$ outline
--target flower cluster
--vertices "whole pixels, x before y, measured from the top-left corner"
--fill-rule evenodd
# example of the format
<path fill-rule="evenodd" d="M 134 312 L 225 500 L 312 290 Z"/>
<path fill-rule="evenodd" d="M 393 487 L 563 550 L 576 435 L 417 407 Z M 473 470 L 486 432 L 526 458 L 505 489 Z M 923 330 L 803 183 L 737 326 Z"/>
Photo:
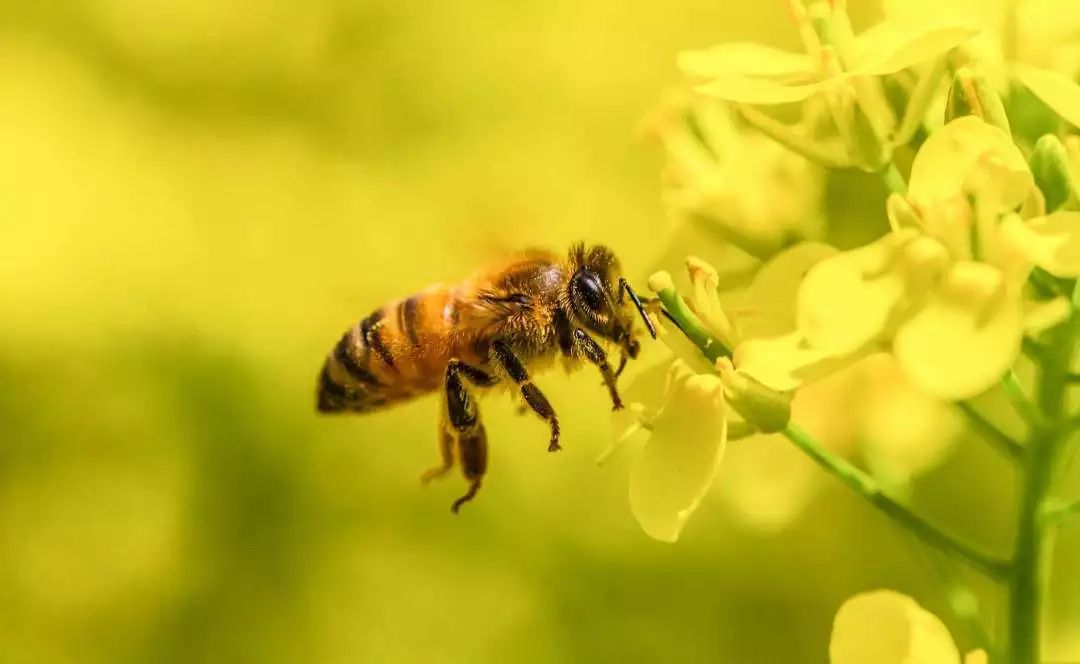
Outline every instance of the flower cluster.
<path fill-rule="evenodd" d="M 811 466 L 776 462 L 780 454 L 802 453 L 927 544 L 1009 586 L 1009 662 L 1038 662 L 1039 591 L 1049 530 L 1066 517 L 1045 517 L 1058 467 L 1071 457 L 1071 434 L 1080 419 L 1069 411 L 1068 386 L 1080 380 L 1071 370 L 1080 338 L 1080 203 L 1074 183 L 1080 172 L 1080 50 L 1075 42 L 1080 14 L 1062 10 L 1057 0 L 978 3 L 966 0 L 884 0 L 884 21 L 859 33 L 852 28 L 843 0 L 788 0 L 805 51 L 797 54 L 754 43 L 730 43 L 679 55 L 686 85 L 649 124 L 667 152 L 667 200 L 682 216 L 706 220 L 723 230 L 716 235 L 755 258 L 754 275 L 745 283 L 725 283 L 715 268 L 693 255 L 685 261 L 690 285 L 682 290 L 665 270 L 653 274 L 651 312 L 666 350 L 658 362 L 640 368 L 625 390 L 626 410 L 615 414 L 612 453 L 634 442 L 639 448 L 630 479 L 630 507 L 646 534 L 674 542 L 719 479 L 725 502 L 753 526 L 778 529 L 795 517 L 814 491 Z M 1016 464 L 1023 480 L 1014 552 L 1003 560 L 933 525 L 904 505 L 905 483 L 942 459 L 966 425 Z M 939 620 L 902 595 L 885 591 L 856 596 L 836 615 L 831 661 L 986 662 L 986 651 L 961 655 Z M 874 174 L 886 188 L 874 218 L 857 220 L 859 242 L 825 242 L 839 236 L 823 193 L 832 174 L 844 169 Z M 976 406 L 990 394 L 1011 403 L 1026 435 L 1022 441 L 993 424 Z M 724 455 L 741 456 L 740 478 L 724 478 Z M 785 469 L 772 480 L 749 463 Z M 1073 505 L 1053 511 L 1059 515 L 1080 513 Z"/>

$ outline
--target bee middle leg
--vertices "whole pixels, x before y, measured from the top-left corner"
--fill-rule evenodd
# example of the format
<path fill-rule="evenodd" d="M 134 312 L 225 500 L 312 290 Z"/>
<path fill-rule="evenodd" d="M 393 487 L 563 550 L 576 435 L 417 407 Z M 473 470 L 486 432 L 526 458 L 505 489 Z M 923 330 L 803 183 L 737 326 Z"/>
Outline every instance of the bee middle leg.
<path fill-rule="evenodd" d="M 588 360 L 598 367 L 600 371 L 613 403 L 613 410 L 621 410 L 624 406 L 617 390 L 616 379 L 617 373 L 613 372 L 607 360 L 606 354 L 602 347 L 584 331 L 580 329 L 574 329 L 574 343 Z"/>
<path fill-rule="evenodd" d="M 552 452 L 559 450 L 560 426 L 553 408 L 545 396 L 536 385 L 531 382 L 527 371 L 521 361 L 504 342 L 496 341 L 491 345 L 491 357 L 519 387 L 521 395 L 527 405 L 550 425 L 551 435 L 548 450 Z"/>
<path fill-rule="evenodd" d="M 462 380 L 463 376 L 478 386 L 489 386 L 495 383 L 496 379 L 485 372 L 453 358 L 448 364 L 445 376 L 445 407 L 450 426 L 456 434 L 458 456 L 464 476 L 470 483 L 467 492 L 453 503 L 451 509 L 456 514 L 461 506 L 474 498 L 481 486 L 487 463 L 486 432 L 480 419 L 478 407 Z M 453 442 L 453 437 L 448 430 L 447 435 Z"/>

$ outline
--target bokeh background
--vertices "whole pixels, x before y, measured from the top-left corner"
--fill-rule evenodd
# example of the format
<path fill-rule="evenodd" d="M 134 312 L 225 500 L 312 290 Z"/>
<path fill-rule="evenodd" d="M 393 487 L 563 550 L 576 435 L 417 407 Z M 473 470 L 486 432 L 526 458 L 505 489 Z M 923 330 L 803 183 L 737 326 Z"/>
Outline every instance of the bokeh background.
<path fill-rule="evenodd" d="M 688 238 L 670 229 L 660 198 L 661 153 L 635 129 L 676 77 L 675 52 L 733 38 L 798 43 L 781 3 L 626 3 L 607 0 L 430 3 L 375 0 L 155 0 L 0 1 L 0 662 L 824 662 L 833 613 L 853 593 L 880 587 L 901 589 L 944 618 L 964 650 L 974 638 L 948 611 L 940 580 L 922 550 L 840 486 L 824 478 L 791 519 L 746 518 L 730 491 L 768 511 L 775 492 L 752 493 L 771 479 L 816 472 L 798 455 L 731 449 L 717 487 L 676 546 L 647 539 L 626 504 L 629 455 L 598 468 L 594 461 L 609 437 L 609 400 L 591 373 L 540 379 L 564 422 L 564 452 L 548 456 L 543 423 L 516 415 L 508 399 L 484 402 L 492 450 L 490 476 L 479 500 L 454 519 L 446 508 L 464 487 L 458 477 L 422 490 L 417 475 L 435 461 L 435 402 L 429 399 L 366 418 L 319 418 L 313 411 L 313 384 L 321 359 L 345 327 L 380 303 L 433 282 L 458 278 L 493 256 L 530 244 L 560 248 L 579 240 L 608 242 L 638 280 L 660 266 L 676 271 Z M 939 466 L 909 487 L 918 509 L 1001 552 L 1008 546 L 1014 490 L 1009 469 L 991 451 L 961 435 Z M 1048 655 L 1078 660 L 1080 532 L 1075 527 L 1060 536 Z M 849 244 L 882 231 L 881 186 L 869 177 L 842 173 L 825 187 L 836 235 Z M 1000 596 L 974 579 L 991 624 L 1001 625 Z M 852 7 L 856 21 L 865 25 L 877 12 L 869 1 Z"/>

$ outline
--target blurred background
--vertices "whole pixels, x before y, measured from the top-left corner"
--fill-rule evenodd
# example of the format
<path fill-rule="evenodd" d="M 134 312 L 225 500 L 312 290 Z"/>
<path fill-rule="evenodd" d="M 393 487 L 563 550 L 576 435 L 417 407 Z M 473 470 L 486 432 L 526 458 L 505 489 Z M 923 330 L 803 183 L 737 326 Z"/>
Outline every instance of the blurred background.
<path fill-rule="evenodd" d="M 447 508 L 464 487 L 459 477 L 422 489 L 417 476 L 435 461 L 435 400 L 427 399 L 368 418 L 323 418 L 313 412 L 314 378 L 325 354 L 347 326 L 382 302 L 438 281 L 458 279 L 483 262 L 524 245 L 561 248 L 580 240 L 610 243 L 636 280 L 661 266 L 676 272 L 688 242 L 666 222 L 660 194 L 662 155 L 635 129 L 676 79 L 676 51 L 740 37 L 795 47 L 798 39 L 781 3 L 625 3 L 608 0 L 436 3 L 386 1 L 56 0 L 38 3 L 2 0 L 0 15 L 0 662 L 488 662 L 513 661 L 824 662 L 833 613 L 853 593 L 887 586 L 909 594 L 945 620 L 964 650 L 974 637 L 949 614 L 933 561 L 887 521 L 776 440 L 751 450 L 733 443 L 716 488 L 676 546 L 650 541 L 637 526 L 626 502 L 629 454 L 598 468 L 594 461 L 609 439 L 609 399 L 592 374 L 540 378 L 564 424 L 564 452 L 548 455 L 544 423 L 516 415 L 509 399 L 484 402 L 493 457 L 484 491 L 455 519 Z M 1009 468 L 982 445 L 956 432 L 939 465 L 910 485 L 911 501 L 936 519 L 1002 552 L 1010 539 L 1014 490 Z M 1080 582 L 1076 571 L 1080 528 L 1059 538 L 1048 655 L 1080 661 Z M 824 184 L 831 215 L 849 244 L 882 232 L 881 186 L 871 178 L 843 173 Z M 1000 596 L 974 579 L 991 623 L 1001 627 Z M 865 26 L 878 10 L 870 1 L 853 6 L 855 20 Z"/>

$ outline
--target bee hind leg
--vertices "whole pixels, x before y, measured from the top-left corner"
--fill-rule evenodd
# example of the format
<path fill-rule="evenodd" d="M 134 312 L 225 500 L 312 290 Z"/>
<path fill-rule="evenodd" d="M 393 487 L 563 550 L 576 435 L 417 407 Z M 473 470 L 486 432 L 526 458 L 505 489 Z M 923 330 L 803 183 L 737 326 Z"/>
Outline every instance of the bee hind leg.
<path fill-rule="evenodd" d="M 446 412 L 451 427 L 456 434 L 458 456 L 465 479 L 470 483 L 467 492 L 452 503 L 451 511 L 457 513 L 462 505 L 474 498 L 481 486 L 487 463 L 487 449 L 486 432 L 481 422 L 478 408 L 461 379 L 463 375 L 476 385 L 494 385 L 495 379 L 484 372 L 455 359 L 448 364 L 445 379 Z"/>
<path fill-rule="evenodd" d="M 469 482 L 469 486 L 465 494 L 455 500 L 451 507 L 451 511 L 456 514 L 462 505 L 472 500 L 481 487 L 487 464 L 487 445 L 486 432 L 481 422 L 477 422 L 476 426 L 468 433 L 462 434 L 458 440 L 462 471 L 465 478 Z"/>
<path fill-rule="evenodd" d="M 444 416 L 439 423 L 439 449 L 441 460 L 440 465 L 432 467 L 424 471 L 421 476 L 421 483 L 427 484 L 446 475 L 453 467 L 455 463 L 454 446 L 455 441 L 453 435 L 447 429 L 447 424 Z"/>

